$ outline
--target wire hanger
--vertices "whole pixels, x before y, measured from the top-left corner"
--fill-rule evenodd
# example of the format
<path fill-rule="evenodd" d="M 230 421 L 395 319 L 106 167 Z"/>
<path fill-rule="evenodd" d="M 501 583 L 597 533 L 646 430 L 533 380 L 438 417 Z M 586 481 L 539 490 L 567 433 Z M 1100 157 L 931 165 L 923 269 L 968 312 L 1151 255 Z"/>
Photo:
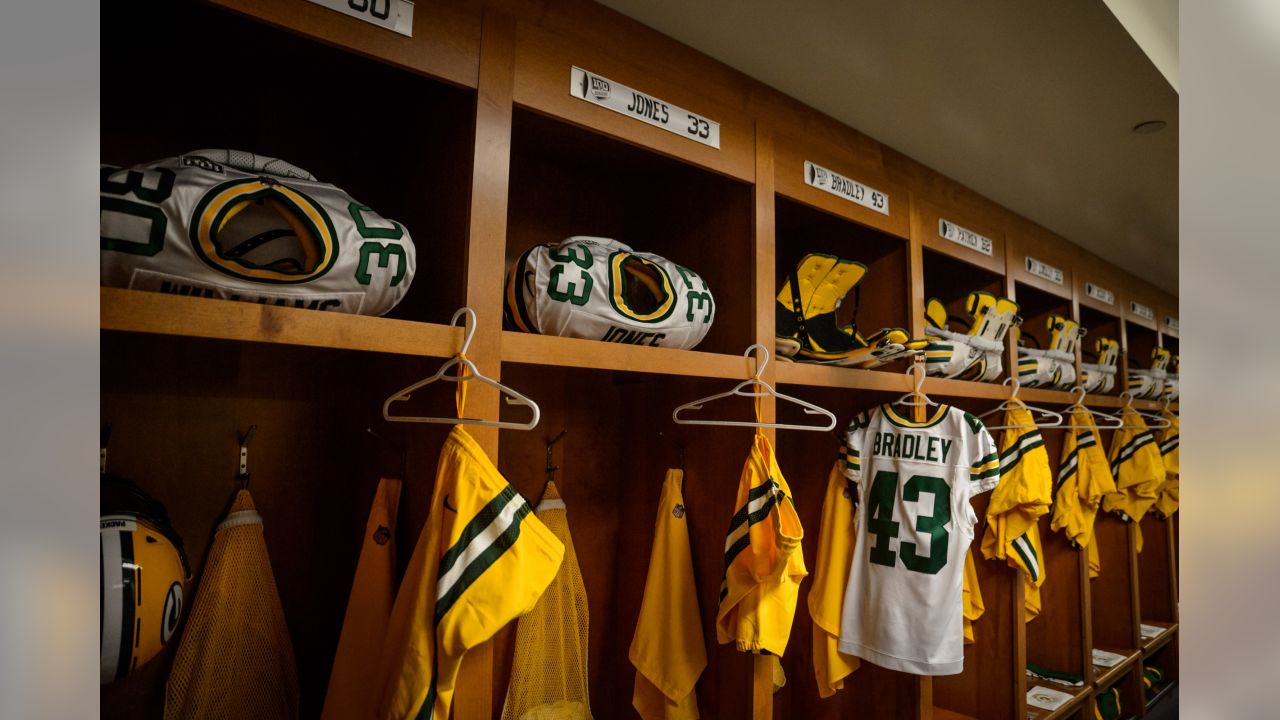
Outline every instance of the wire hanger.
<path fill-rule="evenodd" d="M 1168 419 L 1158 414 L 1138 410 L 1133 407 L 1133 397 L 1127 390 L 1121 393 L 1120 397 L 1125 400 L 1122 410 L 1129 410 L 1142 417 L 1147 419 L 1145 429 L 1158 430 L 1169 428 L 1172 424 Z M 1143 426 L 1129 425 L 1124 425 L 1125 428 L 1140 428 Z"/>
<path fill-rule="evenodd" d="M 468 307 L 463 307 L 453 314 L 450 324 L 456 326 L 459 318 L 466 317 L 463 343 L 459 353 L 442 365 L 434 375 L 404 388 L 386 399 L 383 405 L 383 417 L 386 421 L 446 424 L 457 425 L 462 424 L 510 429 L 527 430 L 534 428 L 540 420 L 540 407 L 526 396 L 503 384 L 484 376 L 466 355 L 475 333 L 476 325 L 476 313 Z M 508 404 L 526 406 L 532 410 L 532 418 L 524 423 L 504 421 L 492 421 L 463 417 L 466 393 L 466 383 L 476 381 L 500 390 Z M 458 417 L 429 417 L 392 415 L 390 411 L 391 405 L 396 402 L 409 400 L 413 392 L 438 380 L 459 383 L 457 393 Z M 460 367 L 457 375 L 445 374 L 455 366 Z"/>
<path fill-rule="evenodd" d="M 1079 390 L 1079 396 L 1071 405 L 1066 408 L 1065 412 L 1069 414 L 1085 414 L 1094 425 L 1097 430 L 1113 430 L 1122 428 L 1125 424 L 1119 416 L 1091 409 L 1085 406 L 1083 402 L 1087 393 L 1082 385 L 1077 384 L 1070 389 L 1070 394 L 1074 397 Z M 1104 424 L 1097 423 L 1099 419 L 1108 421 Z"/>
<path fill-rule="evenodd" d="M 1004 411 L 1019 408 L 1024 409 L 1032 413 L 1032 423 L 1024 424 L 987 426 L 987 430 L 1039 428 L 1043 429 L 1063 427 L 1064 417 L 1058 412 L 1037 406 L 1028 405 L 1018 397 L 1020 382 L 1017 378 L 1010 376 L 1001 385 L 1012 386 L 1010 396 L 997 407 L 978 416 L 979 419 Z M 1040 414 L 1040 422 L 1036 422 L 1035 412 Z"/>
<path fill-rule="evenodd" d="M 931 406 L 938 406 L 936 402 L 930 399 L 922 390 L 926 375 L 924 364 L 917 360 L 908 365 L 906 373 L 913 376 L 914 381 L 912 390 L 895 400 L 893 404 L 897 405 L 914 407 Z"/>
<path fill-rule="evenodd" d="M 770 353 L 763 345 L 757 343 L 750 346 L 744 353 L 744 357 L 750 357 L 753 350 L 758 349 L 764 358 L 757 361 L 757 368 L 752 377 L 740 383 L 730 391 L 702 398 L 679 406 L 672 412 L 672 418 L 675 423 L 683 425 L 699 425 L 768 428 L 809 431 L 829 431 L 836 426 L 837 420 L 834 414 L 823 408 L 800 399 L 777 392 L 773 387 L 760 378 L 769 361 Z M 707 420 L 685 419 L 680 416 L 682 411 L 699 411 L 710 401 L 736 396 L 757 398 L 757 418 L 755 422 L 724 420 Z M 762 422 L 759 418 L 759 398 L 771 397 L 801 406 L 806 414 L 826 416 L 828 423 L 821 426 L 812 426 Z M 760 389 L 745 390 L 748 386 L 755 386 Z"/>

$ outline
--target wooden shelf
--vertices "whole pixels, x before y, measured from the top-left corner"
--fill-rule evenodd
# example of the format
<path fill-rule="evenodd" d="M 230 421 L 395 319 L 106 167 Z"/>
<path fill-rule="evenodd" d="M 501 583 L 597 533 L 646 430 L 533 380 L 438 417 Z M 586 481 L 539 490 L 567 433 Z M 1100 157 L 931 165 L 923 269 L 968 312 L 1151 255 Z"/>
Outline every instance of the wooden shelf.
<path fill-rule="evenodd" d="M 1165 628 L 1160 634 L 1150 639 L 1142 638 L 1142 651 L 1144 656 L 1149 656 L 1172 640 L 1178 629 L 1178 624 L 1156 621 L 1143 621 L 1144 624 Z"/>
<path fill-rule="evenodd" d="M 934 720 L 977 720 L 973 717 L 935 706 L 932 708 L 932 716 Z"/>
<path fill-rule="evenodd" d="M 665 348 L 636 346 L 581 339 L 531 334 L 505 330 L 502 335 L 502 357 L 504 363 L 521 363 L 565 367 L 715 378 L 746 379 L 749 375 L 752 361 L 742 356 Z"/>
<path fill-rule="evenodd" d="M 1094 684 L 1097 688 L 1102 689 L 1110 686 L 1116 681 L 1136 663 L 1142 654 L 1140 650 L 1125 650 L 1110 648 L 1099 648 L 1113 653 L 1125 655 L 1125 659 L 1112 668 L 1095 665 L 1094 670 L 1095 679 Z"/>
<path fill-rule="evenodd" d="M 850 368 L 801 362 L 780 361 L 777 365 L 776 379 L 778 384 L 804 385 L 812 386 L 907 392 L 911 390 L 911 382 L 908 375 L 898 372 Z"/>
<path fill-rule="evenodd" d="M 1050 711 L 1035 707 L 1027 706 L 1027 720 L 1056 720 L 1067 716 L 1077 710 L 1080 706 L 1092 693 L 1092 688 L 1088 685 L 1076 686 L 1066 685 L 1029 676 L 1027 680 L 1028 691 L 1038 685 L 1074 696 L 1063 705 L 1055 710 Z"/>
<path fill-rule="evenodd" d="M 100 288 L 100 326 L 102 330 L 376 352 L 420 356 L 449 357 L 457 352 L 461 341 L 461 328 L 442 325 L 293 308 L 260 305 L 255 303 L 180 296 L 115 288 Z"/>
<path fill-rule="evenodd" d="M 1123 399 L 1118 396 L 1106 395 L 1087 395 L 1083 404 L 1087 406 L 1111 408 L 1120 408 L 1125 404 Z M 1155 400 L 1133 400 L 1132 404 L 1135 409 L 1153 412 L 1157 412 L 1163 409 L 1163 401 Z M 1177 413 L 1180 406 L 1178 402 L 1170 403 L 1170 409 Z"/>

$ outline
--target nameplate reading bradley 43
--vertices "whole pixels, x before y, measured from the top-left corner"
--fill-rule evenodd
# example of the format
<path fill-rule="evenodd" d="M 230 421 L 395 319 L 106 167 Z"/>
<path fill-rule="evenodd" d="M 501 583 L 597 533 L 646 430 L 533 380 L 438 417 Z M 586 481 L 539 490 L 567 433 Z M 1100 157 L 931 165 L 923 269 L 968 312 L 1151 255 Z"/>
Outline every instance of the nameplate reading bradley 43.
<path fill-rule="evenodd" d="M 311 2 L 359 19 L 412 38 L 414 3 L 407 0 L 309 0 Z"/>
<path fill-rule="evenodd" d="M 889 199 L 886 194 L 807 160 L 804 163 L 804 179 L 806 184 L 888 216 L 889 212 Z"/>
<path fill-rule="evenodd" d="M 699 143 L 720 149 L 720 124 L 667 102 L 575 66 L 571 70 L 570 94 L 575 97 L 642 121 Z"/>

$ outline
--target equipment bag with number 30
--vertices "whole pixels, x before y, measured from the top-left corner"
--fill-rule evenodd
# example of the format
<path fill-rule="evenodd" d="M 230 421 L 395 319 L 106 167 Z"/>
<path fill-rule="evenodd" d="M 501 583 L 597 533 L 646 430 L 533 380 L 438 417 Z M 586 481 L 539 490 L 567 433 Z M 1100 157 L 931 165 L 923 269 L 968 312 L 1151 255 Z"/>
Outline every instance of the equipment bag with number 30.
<path fill-rule="evenodd" d="M 220 149 L 198 151 L 129 168 L 101 167 L 101 285 L 369 315 L 383 315 L 401 300 L 411 284 L 415 266 L 414 244 L 402 224 L 383 217 L 340 189 L 285 161 L 241 151 Z"/>

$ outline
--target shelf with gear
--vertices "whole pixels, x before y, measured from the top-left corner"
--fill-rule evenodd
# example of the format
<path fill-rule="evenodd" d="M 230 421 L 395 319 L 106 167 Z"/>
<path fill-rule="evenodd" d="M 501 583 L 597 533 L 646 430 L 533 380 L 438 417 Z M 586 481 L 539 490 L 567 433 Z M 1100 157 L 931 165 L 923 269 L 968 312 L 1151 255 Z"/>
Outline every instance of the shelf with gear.
<path fill-rule="evenodd" d="M 883 169 L 859 150 L 856 137 L 833 143 L 820 132 L 801 138 L 792 131 L 769 132 L 764 139 L 772 158 L 774 195 L 762 202 L 772 202 L 774 226 L 774 283 L 769 294 L 778 355 L 794 360 L 778 365 L 779 383 L 794 385 L 829 386 L 873 390 L 891 390 L 907 386 L 900 376 L 911 338 L 911 255 L 909 238 L 909 198 L 904 189 L 884 177 Z"/>
<path fill-rule="evenodd" d="M 1081 355 L 1081 382 L 1088 392 L 1088 400 L 1091 404 L 1103 396 L 1116 397 L 1124 390 L 1120 368 L 1120 344 L 1123 339 L 1118 290 L 1115 282 L 1096 277 L 1102 273 L 1088 267 L 1077 273 L 1077 291 L 1080 327 L 1086 332 L 1080 341 Z"/>
<path fill-rule="evenodd" d="M 754 309 L 740 290 L 753 274 L 752 188 L 748 184 L 519 107 L 514 113 L 503 296 L 506 329 L 502 349 L 506 361 L 740 378 L 742 350 L 753 342 Z"/>
<path fill-rule="evenodd" d="M 1066 251 L 1039 237 L 1019 237 L 1011 245 L 1008 276 L 1012 296 L 1018 304 L 1021 322 L 1011 333 L 1016 360 L 1015 373 L 1023 388 L 1041 388 L 1058 391 L 1058 395 L 1037 399 L 1069 403 L 1072 399 L 1065 393 L 1076 384 L 1076 349 L 1082 333 L 1073 308 L 1073 272 Z"/>
<path fill-rule="evenodd" d="M 140 234 L 133 226 L 151 221 L 150 243 L 103 239 L 104 258 L 128 255 L 113 285 L 165 293 L 163 298 L 130 298 L 128 292 L 103 293 L 104 317 L 121 330 L 166 325 L 164 332 L 231 339 L 370 349 L 386 349 L 382 332 L 431 349 L 440 333 L 381 323 L 366 316 L 382 314 L 413 323 L 447 323 L 452 310 L 465 302 L 466 273 L 438 269 L 464 267 L 475 95 L 471 89 L 420 74 L 426 67 L 399 68 L 219 9 L 196 3 L 169 3 L 139 18 L 124 10 L 103 12 L 103 35 L 113 40 L 103 59 L 102 161 L 107 165 L 126 168 L 178 156 L 185 170 L 200 164 L 211 184 L 239 177 L 283 188 L 284 200 L 254 196 L 253 203 L 231 203 L 229 212 L 208 223 L 195 212 L 214 213 L 216 203 L 199 203 L 186 228 L 157 228 L 154 221 L 167 170 L 142 168 L 131 173 L 103 171 L 103 204 L 128 239 Z M 216 104 L 198 100 L 199 89 L 224 87 L 228 81 L 224 58 L 213 52 L 189 52 L 192 46 L 220 47 L 228 37 L 258 50 L 257 60 L 308 68 L 285 82 L 240 82 Z M 175 264 L 180 255 L 206 261 L 210 283 L 183 282 Z M 254 233 L 273 211 L 284 218 L 300 217 L 298 233 Z M 201 299 L 234 296 L 257 300 L 262 310 L 231 309 Z M 332 306 L 361 317 L 308 317 L 287 310 Z M 334 100 L 334 87 L 349 88 L 361 101 Z M 320 219 L 308 225 L 308 199 L 322 207 Z M 315 291 L 292 292 L 299 278 L 305 278 Z M 379 98 L 395 98 L 393 111 L 379 109 Z M 306 9 L 296 20 L 305 26 L 315 13 Z M 415 256 L 428 277 L 414 277 Z M 286 202 L 290 192 L 302 192 L 300 204 Z M 149 68 L 146 82 L 137 81 L 138 67 Z M 166 246 L 188 239 L 193 249 Z M 302 184 L 317 181 L 337 191 Z M 185 209 L 199 197 L 174 205 Z"/>
<path fill-rule="evenodd" d="M 921 260 L 922 264 L 924 332 L 932 341 L 925 353 L 925 361 L 931 375 L 961 381 L 967 385 L 998 384 L 1008 375 L 1008 336 L 1017 316 L 1016 304 L 1006 294 L 1003 236 L 997 233 L 969 241 L 978 249 L 941 237 L 944 233 L 967 240 L 980 234 L 958 224 L 953 213 L 945 210 L 936 214 L 939 219 L 936 224 L 916 221 L 925 234 Z"/>

